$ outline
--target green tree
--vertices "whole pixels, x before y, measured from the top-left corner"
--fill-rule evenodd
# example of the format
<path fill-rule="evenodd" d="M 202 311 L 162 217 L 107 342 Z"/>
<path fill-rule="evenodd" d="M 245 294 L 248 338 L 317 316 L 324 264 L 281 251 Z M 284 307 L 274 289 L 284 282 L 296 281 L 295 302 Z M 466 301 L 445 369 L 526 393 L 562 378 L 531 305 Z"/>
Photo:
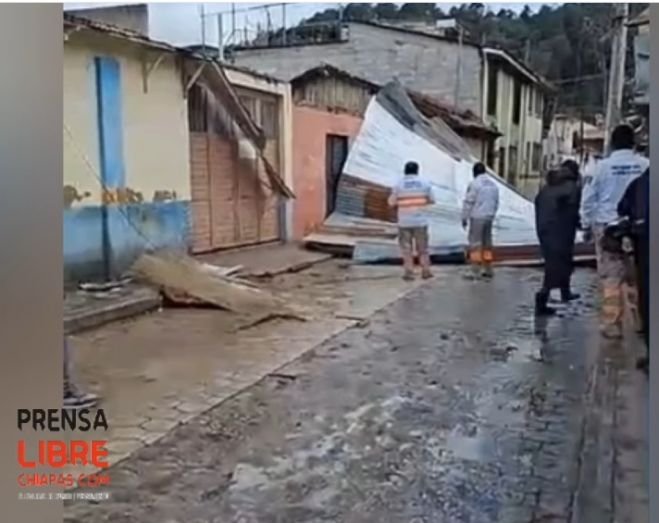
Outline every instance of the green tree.
<path fill-rule="evenodd" d="M 375 17 L 379 20 L 395 20 L 399 15 L 398 6 L 393 3 L 377 3 L 373 9 Z"/>

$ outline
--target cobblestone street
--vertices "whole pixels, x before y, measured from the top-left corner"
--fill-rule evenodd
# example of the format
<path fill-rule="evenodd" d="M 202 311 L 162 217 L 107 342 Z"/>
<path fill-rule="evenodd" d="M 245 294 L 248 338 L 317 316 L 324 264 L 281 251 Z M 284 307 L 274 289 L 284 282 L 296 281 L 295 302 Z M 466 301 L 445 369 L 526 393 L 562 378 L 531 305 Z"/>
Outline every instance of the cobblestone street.
<path fill-rule="evenodd" d="M 585 270 L 575 273 L 575 289 L 585 297 L 544 324 L 533 319 L 532 298 L 542 274 L 532 269 L 500 269 L 492 282 L 463 281 L 460 267 L 436 267 L 437 279 L 401 292 L 399 278 L 364 279 L 342 284 L 341 293 L 350 288 L 354 301 L 386 293 L 385 308 L 363 307 L 359 314 L 370 319 L 333 326 L 321 343 L 236 393 L 206 400 L 207 407 L 129 455 L 112 468 L 111 500 L 98 503 L 71 502 L 66 509 L 66 522 L 165 523 L 495 523 L 638 523 L 648 520 L 647 505 L 645 418 L 648 380 L 632 368 L 637 346 L 605 345 L 598 336 L 592 272 Z M 103 340 L 122 331 L 122 351 L 130 341 L 128 330 L 144 333 L 146 326 L 103 330 Z M 198 345 L 204 323 L 196 323 L 192 342 Z M 179 360 L 187 373 L 201 372 L 195 364 Z M 93 345 L 100 338 L 89 335 L 78 343 Z M 294 328 L 303 332 L 306 324 L 294 324 Z"/>

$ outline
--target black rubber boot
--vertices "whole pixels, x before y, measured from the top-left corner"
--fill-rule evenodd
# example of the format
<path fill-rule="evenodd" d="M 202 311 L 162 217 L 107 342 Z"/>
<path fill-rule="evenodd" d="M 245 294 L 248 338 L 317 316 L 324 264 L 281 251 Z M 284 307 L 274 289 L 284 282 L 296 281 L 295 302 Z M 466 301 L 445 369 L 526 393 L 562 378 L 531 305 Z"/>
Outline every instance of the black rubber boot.
<path fill-rule="evenodd" d="M 535 312 L 536 316 L 553 316 L 556 312 L 556 310 L 547 306 L 547 304 L 549 297 L 549 293 L 542 291 L 535 294 Z"/>
<path fill-rule="evenodd" d="M 579 294 L 573 293 L 572 293 L 570 289 L 562 289 L 561 292 L 561 298 L 562 302 L 566 303 L 572 301 L 578 300 L 581 296 Z"/>

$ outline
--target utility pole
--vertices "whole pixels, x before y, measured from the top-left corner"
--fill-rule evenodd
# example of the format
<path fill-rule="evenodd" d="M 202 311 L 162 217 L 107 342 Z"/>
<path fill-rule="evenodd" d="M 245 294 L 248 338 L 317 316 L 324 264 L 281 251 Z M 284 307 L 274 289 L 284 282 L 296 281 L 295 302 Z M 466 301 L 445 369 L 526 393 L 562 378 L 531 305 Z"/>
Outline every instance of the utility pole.
<path fill-rule="evenodd" d="M 629 10 L 628 3 L 615 4 L 615 13 L 613 23 L 613 34 L 611 58 L 611 64 L 609 70 L 609 85 L 607 99 L 605 127 L 605 151 L 609 150 L 611 131 L 622 121 L 622 104 L 625 73 L 625 64 L 627 41 L 627 21 Z"/>
<path fill-rule="evenodd" d="M 224 62 L 224 34 L 223 21 L 223 17 L 222 13 L 217 14 L 218 36 L 218 57 L 219 61 Z"/>
<path fill-rule="evenodd" d="M 205 55 L 206 47 L 205 42 L 206 42 L 205 38 L 206 32 L 206 21 L 205 8 L 203 2 L 201 5 L 201 24 L 202 50 L 202 54 Z"/>
<path fill-rule="evenodd" d="M 529 37 L 526 41 L 524 59 L 526 66 L 530 65 L 531 45 L 531 40 Z"/>
<path fill-rule="evenodd" d="M 459 98 L 461 86 L 462 66 L 463 42 L 463 29 L 461 25 L 456 20 L 456 24 L 458 33 L 458 51 L 456 67 L 456 80 L 454 98 L 454 105 L 456 110 L 458 110 L 459 102 Z"/>
<path fill-rule="evenodd" d="M 235 2 L 232 2 L 231 7 L 231 43 L 235 45 L 236 31 L 236 11 Z"/>

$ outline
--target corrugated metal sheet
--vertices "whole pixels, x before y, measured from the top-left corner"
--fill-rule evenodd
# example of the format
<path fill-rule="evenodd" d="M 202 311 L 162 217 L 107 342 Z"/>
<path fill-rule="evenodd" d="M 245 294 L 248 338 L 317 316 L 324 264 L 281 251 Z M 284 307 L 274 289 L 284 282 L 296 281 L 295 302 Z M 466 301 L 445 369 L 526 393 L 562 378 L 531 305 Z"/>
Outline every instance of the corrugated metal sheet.
<path fill-rule="evenodd" d="M 394 209 L 389 208 L 387 201 L 390 191 L 385 187 L 373 184 L 346 174 L 341 176 L 337 193 L 336 212 L 352 216 L 364 217 L 394 223 L 396 220 L 396 213 Z"/>

